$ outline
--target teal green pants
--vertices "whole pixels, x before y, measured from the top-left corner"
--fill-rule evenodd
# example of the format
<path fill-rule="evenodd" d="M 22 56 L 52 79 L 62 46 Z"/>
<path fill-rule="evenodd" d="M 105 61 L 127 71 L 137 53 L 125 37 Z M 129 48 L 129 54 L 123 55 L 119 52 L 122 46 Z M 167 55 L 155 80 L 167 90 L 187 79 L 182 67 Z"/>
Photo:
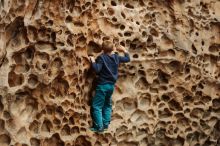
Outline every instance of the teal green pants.
<path fill-rule="evenodd" d="M 97 85 L 95 92 L 95 95 L 92 100 L 92 106 L 91 110 L 93 122 L 93 127 L 97 129 L 99 129 L 108 128 L 108 124 L 109 126 L 111 120 L 112 106 L 112 96 L 114 89 L 114 84 L 104 84 L 102 85 Z"/>

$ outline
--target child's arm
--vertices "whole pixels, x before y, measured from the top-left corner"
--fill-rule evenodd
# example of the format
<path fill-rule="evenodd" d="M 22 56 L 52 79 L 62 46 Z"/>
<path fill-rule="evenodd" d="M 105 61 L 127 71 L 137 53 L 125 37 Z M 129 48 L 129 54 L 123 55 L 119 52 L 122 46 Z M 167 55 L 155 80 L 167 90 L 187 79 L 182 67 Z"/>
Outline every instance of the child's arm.
<path fill-rule="evenodd" d="M 118 56 L 119 58 L 119 62 L 121 63 L 125 63 L 130 61 L 130 56 L 128 52 L 124 47 L 120 45 L 120 46 L 116 48 L 117 50 L 124 53 L 124 56 Z"/>
<path fill-rule="evenodd" d="M 96 73 L 99 73 L 101 70 L 102 69 L 103 61 L 100 56 L 96 59 L 96 62 L 93 56 L 90 56 L 90 61 L 91 59 L 92 66 Z"/>

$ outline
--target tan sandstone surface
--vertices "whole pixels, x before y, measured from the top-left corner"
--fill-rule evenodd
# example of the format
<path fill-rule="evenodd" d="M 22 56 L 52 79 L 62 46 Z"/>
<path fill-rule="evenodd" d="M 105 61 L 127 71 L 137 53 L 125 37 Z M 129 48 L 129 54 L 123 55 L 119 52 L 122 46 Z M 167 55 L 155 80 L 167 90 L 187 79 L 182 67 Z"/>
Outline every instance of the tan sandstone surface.
<path fill-rule="evenodd" d="M 0 146 L 110 146 L 213 146 L 220 145 L 220 0 L 214 0 L 87 0 L 0 0 Z M 92 83 L 95 76 L 90 67 L 88 55 L 98 56 L 101 52 L 99 44 L 108 39 L 118 42 L 129 50 L 132 62 L 119 65 L 119 79 L 113 95 L 113 111 L 112 120 L 109 130 L 103 134 L 96 134 L 89 131 L 91 124 L 90 109 L 89 105 L 93 94 Z"/>

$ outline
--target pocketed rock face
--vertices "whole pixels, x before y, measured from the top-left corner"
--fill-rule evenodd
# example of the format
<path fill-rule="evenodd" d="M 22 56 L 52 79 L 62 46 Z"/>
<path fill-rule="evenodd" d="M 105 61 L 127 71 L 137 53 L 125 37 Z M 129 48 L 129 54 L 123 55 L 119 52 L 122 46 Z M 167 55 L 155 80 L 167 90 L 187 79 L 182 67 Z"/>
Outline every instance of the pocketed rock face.
<path fill-rule="evenodd" d="M 175 146 L 200 145 L 209 146 L 220 145 L 220 6 L 220 2 L 216 0 L 198 0 L 194 1 L 186 0 L 111 0 L 107 1 L 89 0 L 1 0 L 0 5 L 0 146 L 12 145 L 17 146 L 63 146 L 102 146 L 106 145 L 121 146 L 171 145 Z M 90 69 L 89 54 L 97 56 L 101 53 L 100 44 L 107 39 L 117 42 L 129 49 L 132 62 L 125 64 L 121 64 L 119 70 L 119 79 L 113 95 L 113 110 L 112 121 L 108 131 L 104 134 L 94 134 L 87 128 L 91 125 L 90 108 L 89 104 L 92 96 L 92 81 L 95 75 Z"/>

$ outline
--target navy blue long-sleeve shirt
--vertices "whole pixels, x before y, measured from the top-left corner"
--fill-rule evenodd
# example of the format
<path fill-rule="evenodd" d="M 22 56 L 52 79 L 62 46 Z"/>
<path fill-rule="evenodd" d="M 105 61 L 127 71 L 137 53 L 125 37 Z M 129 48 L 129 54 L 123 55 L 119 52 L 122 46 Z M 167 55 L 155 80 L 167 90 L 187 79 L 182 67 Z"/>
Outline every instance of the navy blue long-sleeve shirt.
<path fill-rule="evenodd" d="M 101 55 L 97 57 L 96 61 L 93 64 L 92 62 L 92 66 L 98 76 L 97 81 L 98 84 L 104 84 L 108 83 L 115 84 L 116 80 L 117 82 L 118 74 L 118 67 L 120 63 L 125 63 L 130 61 L 130 57 L 128 53 L 125 53 L 124 56 L 120 56 L 117 54 L 112 54 L 110 55 L 103 53 Z"/>

